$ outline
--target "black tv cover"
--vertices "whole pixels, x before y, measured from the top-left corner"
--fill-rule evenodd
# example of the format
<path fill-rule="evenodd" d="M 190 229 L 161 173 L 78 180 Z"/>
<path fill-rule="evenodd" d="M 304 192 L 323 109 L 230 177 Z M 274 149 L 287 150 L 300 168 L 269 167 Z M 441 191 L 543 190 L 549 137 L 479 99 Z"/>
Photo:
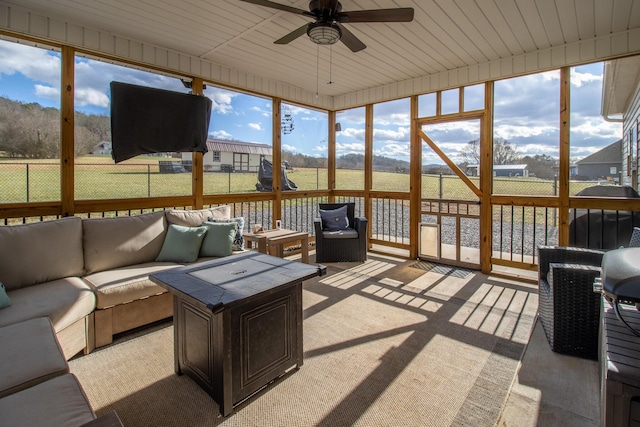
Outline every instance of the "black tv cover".
<path fill-rule="evenodd" d="M 169 152 L 207 152 L 206 143 L 212 106 L 212 102 L 208 97 L 134 85 L 114 81 L 110 83 L 111 95 L 111 117 L 112 156 L 116 164 L 141 154 Z"/>

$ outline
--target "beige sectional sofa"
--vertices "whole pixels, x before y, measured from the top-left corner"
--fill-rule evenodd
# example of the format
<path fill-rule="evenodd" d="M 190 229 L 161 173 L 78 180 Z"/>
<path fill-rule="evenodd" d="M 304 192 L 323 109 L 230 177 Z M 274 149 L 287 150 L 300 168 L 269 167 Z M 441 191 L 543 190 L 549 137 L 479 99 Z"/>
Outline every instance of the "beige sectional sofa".
<path fill-rule="evenodd" d="M 3 361 L 0 365 L 0 425 L 13 426 L 45 426 L 88 427 L 94 425 L 122 426 L 118 416 L 113 412 L 98 419 L 77 378 L 70 372 L 69 367 L 58 341 L 50 319 L 46 317 L 39 317 L 0 327 L 0 357 Z"/>
<path fill-rule="evenodd" d="M 112 335 L 172 316 L 172 300 L 170 294 L 149 280 L 148 274 L 185 264 L 180 262 L 155 262 L 162 249 L 169 226 L 173 224 L 196 228 L 209 218 L 230 218 L 230 206 L 221 206 L 214 208 L 188 211 L 168 210 L 128 217 L 82 219 L 75 217 L 22 225 L 0 227 L 0 282 L 4 284 L 12 305 L 0 310 L 0 327 L 39 317 L 49 317 L 67 360 L 82 350 L 87 353 L 98 347 L 111 343 Z"/>

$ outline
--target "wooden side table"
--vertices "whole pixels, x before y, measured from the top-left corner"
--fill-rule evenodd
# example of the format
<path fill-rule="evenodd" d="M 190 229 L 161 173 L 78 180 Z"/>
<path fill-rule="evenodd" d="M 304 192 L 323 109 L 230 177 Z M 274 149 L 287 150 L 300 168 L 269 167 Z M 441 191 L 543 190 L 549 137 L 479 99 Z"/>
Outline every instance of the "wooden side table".
<path fill-rule="evenodd" d="M 296 242 L 300 242 L 301 246 L 302 262 L 309 263 L 309 254 L 308 243 L 309 237 L 308 233 L 285 229 L 274 229 L 265 231 L 261 233 L 244 233 L 245 244 L 245 248 L 251 249 L 254 241 L 257 245 L 258 252 L 265 253 L 282 258 L 284 254 L 284 244 Z"/>

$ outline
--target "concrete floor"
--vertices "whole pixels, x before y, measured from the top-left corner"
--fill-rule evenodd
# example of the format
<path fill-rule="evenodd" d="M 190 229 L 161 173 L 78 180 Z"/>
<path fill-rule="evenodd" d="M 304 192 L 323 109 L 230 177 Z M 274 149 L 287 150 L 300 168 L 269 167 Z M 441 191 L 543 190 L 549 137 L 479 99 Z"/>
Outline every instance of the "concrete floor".
<path fill-rule="evenodd" d="M 496 426 L 503 427 L 556 426 L 569 427 L 588 427 L 600 425 L 600 383 L 598 362 L 555 353 L 551 351 L 539 319 L 538 318 L 526 349 L 522 364 L 513 386 L 502 415 Z"/>
<path fill-rule="evenodd" d="M 600 426 L 600 375 L 598 362 L 552 352 L 539 319 L 537 318 L 518 373 L 502 414 L 495 426 L 500 427 L 595 427 Z M 494 273 L 524 280 L 530 282 L 537 282 L 537 272 L 494 266 Z"/>

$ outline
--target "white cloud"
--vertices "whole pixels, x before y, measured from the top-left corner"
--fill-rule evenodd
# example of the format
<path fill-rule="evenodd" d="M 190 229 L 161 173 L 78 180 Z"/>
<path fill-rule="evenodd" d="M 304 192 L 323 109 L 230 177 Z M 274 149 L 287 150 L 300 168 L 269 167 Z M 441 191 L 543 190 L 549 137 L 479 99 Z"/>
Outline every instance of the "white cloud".
<path fill-rule="evenodd" d="M 216 130 L 218 131 L 213 131 L 209 132 L 209 135 L 214 138 L 219 139 L 231 139 L 232 135 L 227 132 L 223 130 Z"/>
<path fill-rule="evenodd" d="M 97 90 L 93 88 L 82 88 L 75 91 L 75 100 L 76 106 L 83 106 L 92 105 L 104 108 L 108 108 L 110 104 L 109 98 L 104 92 Z"/>
<path fill-rule="evenodd" d="M 205 95 L 209 97 L 212 101 L 212 111 L 221 114 L 229 114 L 233 111 L 232 102 L 233 98 L 237 95 L 233 92 L 229 91 L 219 88 L 212 87 L 208 87 L 205 91 Z"/>
<path fill-rule="evenodd" d="M 365 144 L 361 143 L 344 143 L 336 142 L 336 152 L 362 153 L 363 154 L 365 150 Z"/>
<path fill-rule="evenodd" d="M 597 75 L 587 72 L 580 72 L 575 68 L 571 68 L 571 84 L 576 87 L 580 87 L 587 83 L 596 82 L 602 82 L 602 75 Z"/>
<path fill-rule="evenodd" d="M 32 80 L 45 83 L 49 86 L 56 87 L 60 87 L 60 55 L 59 53 L 11 42 L 0 42 L 0 74 L 12 75 L 17 72 Z"/>
<path fill-rule="evenodd" d="M 248 126 L 253 129 L 256 130 L 261 130 L 261 127 L 259 123 L 249 123 Z"/>
<path fill-rule="evenodd" d="M 60 93 L 59 89 L 49 86 L 39 84 L 35 84 L 34 87 L 36 95 L 40 97 L 51 99 L 60 99 Z"/>
<path fill-rule="evenodd" d="M 282 144 L 282 149 L 289 152 L 297 152 L 297 148 L 294 146 L 286 144 Z"/>
<path fill-rule="evenodd" d="M 408 141 L 410 136 L 410 128 L 404 128 L 400 127 L 396 130 L 386 129 L 374 129 L 374 140 L 379 141 Z"/>

